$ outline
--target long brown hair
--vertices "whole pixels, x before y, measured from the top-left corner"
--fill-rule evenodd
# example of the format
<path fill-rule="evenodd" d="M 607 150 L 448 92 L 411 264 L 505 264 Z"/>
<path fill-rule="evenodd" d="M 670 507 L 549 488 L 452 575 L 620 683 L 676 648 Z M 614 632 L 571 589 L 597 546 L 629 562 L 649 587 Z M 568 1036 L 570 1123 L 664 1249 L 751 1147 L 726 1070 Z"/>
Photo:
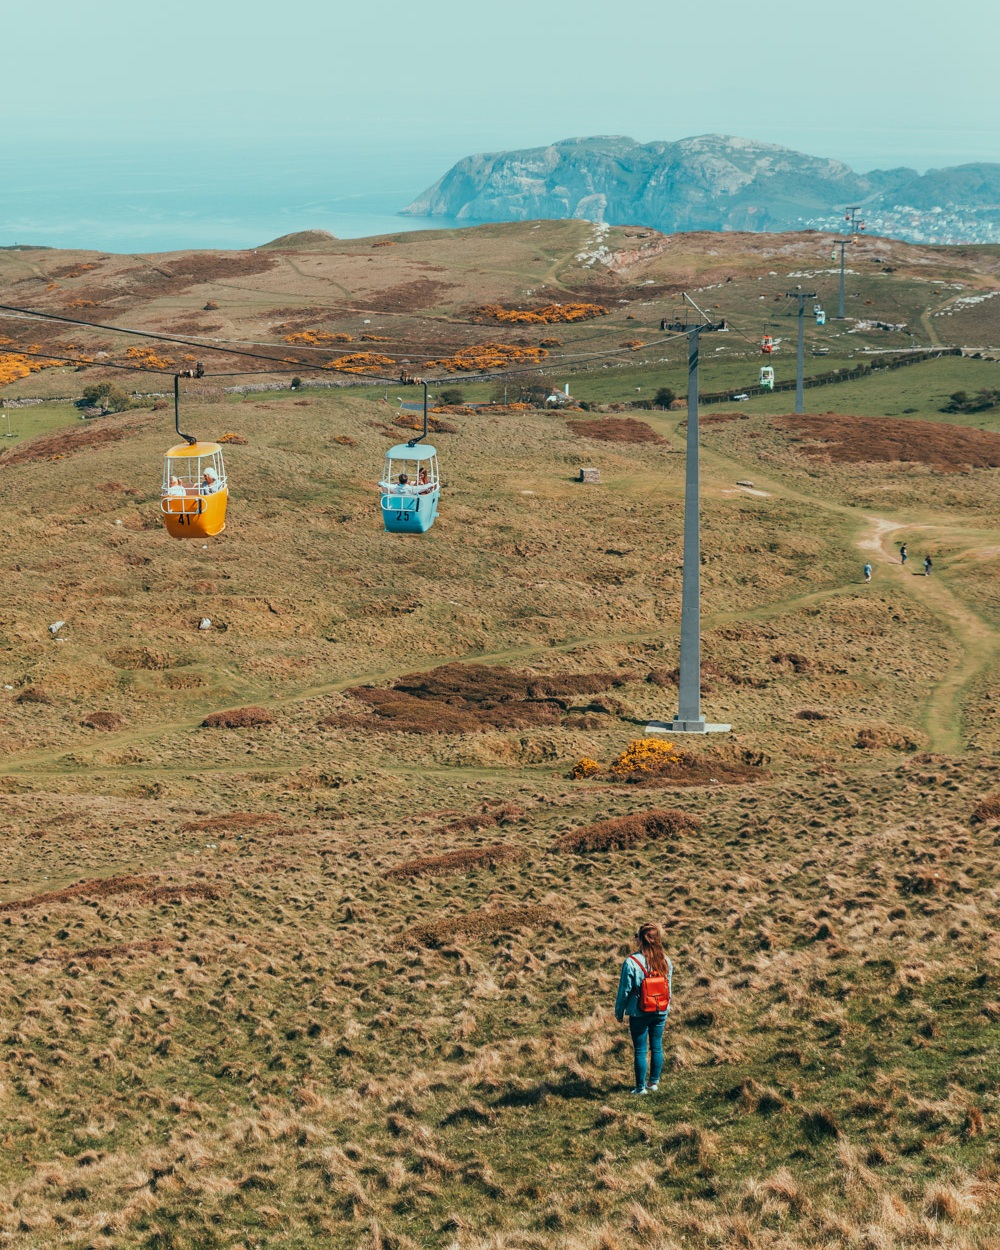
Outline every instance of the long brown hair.
<path fill-rule="evenodd" d="M 667 960 L 663 949 L 660 931 L 658 925 L 647 923 L 640 926 L 636 935 L 640 950 L 645 959 L 650 974 L 666 976 L 668 972 Z"/>

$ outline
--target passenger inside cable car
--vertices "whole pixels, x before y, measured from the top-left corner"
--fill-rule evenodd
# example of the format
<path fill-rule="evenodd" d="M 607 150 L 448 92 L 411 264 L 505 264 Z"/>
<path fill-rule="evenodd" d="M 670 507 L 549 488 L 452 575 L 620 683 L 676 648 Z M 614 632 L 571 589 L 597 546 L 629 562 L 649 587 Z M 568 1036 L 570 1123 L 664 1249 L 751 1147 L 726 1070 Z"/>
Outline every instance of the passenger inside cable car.
<path fill-rule="evenodd" d="M 177 538 L 198 538 L 216 535 L 224 530 L 228 497 L 226 474 L 221 447 L 218 443 L 195 442 L 176 445 L 165 454 L 161 494 L 161 513 L 168 533 Z"/>
<path fill-rule="evenodd" d="M 436 449 L 427 445 L 418 444 L 412 447 L 405 443 L 391 448 L 386 454 L 385 467 L 380 482 L 382 514 L 385 530 L 389 532 L 425 533 L 435 521 L 440 493 L 440 480 Z"/>

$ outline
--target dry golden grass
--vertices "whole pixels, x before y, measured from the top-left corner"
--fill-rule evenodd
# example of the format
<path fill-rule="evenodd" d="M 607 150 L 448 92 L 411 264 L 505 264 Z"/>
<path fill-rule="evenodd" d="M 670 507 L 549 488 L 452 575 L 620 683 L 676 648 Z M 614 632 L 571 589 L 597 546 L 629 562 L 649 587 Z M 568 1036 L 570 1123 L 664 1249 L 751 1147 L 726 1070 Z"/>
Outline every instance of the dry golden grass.
<path fill-rule="evenodd" d="M 584 448 L 558 414 L 509 409 L 498 419 L 469 414 L 449 443 L 440 521 L 412 541 L 380 530 L 374 482 L 396 410 L 371 392 L 190 402 L 193 429 L 242 431 L 229 456 L 233 490 L 229 529 L 207 547 L 170 543 L 158 526 L 159 457 L 172 438 L 169 414 L 101 446 L 0 466 L 7 557 L 2 639 L 0 951 L 0 1246 L 21 1249 L 238 1250 L 430 1246 L 460 1250 L 720 1250 L 991 1249 L 1000 1209 L 995 1152 L 1000 893 L 993 800 L 1000 791 L 994 469 L 939 476 L 916 464 L 814 462 L 762 417 L 706 425 L 704 472 L 704 706 L 734 734 L 684 751 L 703 768 L 666 807 L 661 790 L 565 775 L 584 756 L 605 769 L 676 705 L 682 475 L 675 414 L 648 414 L 664 444 L 602 443 L 600 488 L 574 485 Z M 391 249 L 303 240 L 253 274 L 255 316 L 341 333 L 326 299 L 335 273 L 370 308 L 387 292 L 406 318 L 422 299 L 511 302 L 510 277 L 472 276 L 504 231 L 464 236 L 466 278 L 431 272 L 433 240 L 401 240 Z M 663 1080 L 655 1097 L 631 1099 L 630 1042 L 611 1014 L 625 944 L 641 920 L 661 922 L 676 973 Z M 164 316 L 218 302 L 237 325 L 231 271 L 204 285 L 183 265 L 163 281 Z M 704 275 L 710 240 L 681 238 L 643 265 L 642 281 Z M 775 268 L 765 242 L 723 239 L 714 278 Z M 585 224 L 513 232 L 525 267 L 545 248 L 580 247 Z M 57 281 L 132 291 L 119 259 Z M 891 543 L 906 537 L 915 555 L 934 542 L 935 577 L 909 577 Z M 206 731 L 202 722 L 258 708 L 273 722 Z M 289 307 L 287 258 L 320 262 Z M 816 239 L 779 240 L 790 265 L 821 259 Z M 121 720 L 100 733 L 81 724 L 99 712 Z M 588 329 L 622 337 L 615 311 Z M 859 583 L 866 551 L 878 568 L 873 586 Z M 880 510 L 901 529 L 872 535 Z"/>

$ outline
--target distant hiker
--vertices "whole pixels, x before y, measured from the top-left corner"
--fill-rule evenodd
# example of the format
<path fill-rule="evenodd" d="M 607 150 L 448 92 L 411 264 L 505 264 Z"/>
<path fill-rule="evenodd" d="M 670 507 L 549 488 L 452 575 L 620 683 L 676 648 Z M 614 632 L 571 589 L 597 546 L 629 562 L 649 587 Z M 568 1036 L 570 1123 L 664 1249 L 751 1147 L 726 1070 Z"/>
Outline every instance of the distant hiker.
<path fill-rule="evenodd" d="M 672 964 L 664 952 L 658 926 L 648 923 L 642 925 L 635 935 L 636 952 L 628 956 L 623 963 L 615 1008 L 616 1019 L 621 1023 L 627 1015 L 634 1052 L 634 1068 L 635 1084 L 631 1094 L 643 1095 L 658 1088 L 663 1064 L 662 1035 L 669 1011 L 672 988 Z M 647 1050 L 649 1062 L 649 1078 L 647 1083 Z"/>
<path fill-rule="evenodd" d="M 907 547 L 905 543 L 903 543 L 900 548 L 900 555 L 901 565 L 905 566 L 907 559 Z"/>
<path fill-rule="evenodd" d="M 864 565 L 864 579 L 866 583 L 870 583 L 872 575 L 872 566 L 869 562 Z"/>
<path fill-rule="evenodd" d="M 930 576 L 932 571 L 933 566 L 931 557 L 928 554 L 925 558 L 923 563 L 925 576 Z"/>

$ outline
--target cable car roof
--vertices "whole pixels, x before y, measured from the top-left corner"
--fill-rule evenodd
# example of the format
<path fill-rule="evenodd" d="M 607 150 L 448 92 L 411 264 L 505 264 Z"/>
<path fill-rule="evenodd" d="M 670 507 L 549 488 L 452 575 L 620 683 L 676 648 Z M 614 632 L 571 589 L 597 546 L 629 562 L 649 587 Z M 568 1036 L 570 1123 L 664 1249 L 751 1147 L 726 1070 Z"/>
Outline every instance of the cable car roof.
<path fill-rule="evenodd" d="M 173 458 L 210 456 L 222 452 L 221 444 L 214 442 L 196 442 L 192 444 L 182 443 L 170 448 L 164 455 Z"/>
<path fill-rule="evenodd" d="M 386 453 L 386 459 L 403 460 L 428 460 L 434 458 L 437 454 L 435 447 L 425 444 L 419 444 L 412 447 L 406 444 L 401 444 L 391 447 Z"/>

